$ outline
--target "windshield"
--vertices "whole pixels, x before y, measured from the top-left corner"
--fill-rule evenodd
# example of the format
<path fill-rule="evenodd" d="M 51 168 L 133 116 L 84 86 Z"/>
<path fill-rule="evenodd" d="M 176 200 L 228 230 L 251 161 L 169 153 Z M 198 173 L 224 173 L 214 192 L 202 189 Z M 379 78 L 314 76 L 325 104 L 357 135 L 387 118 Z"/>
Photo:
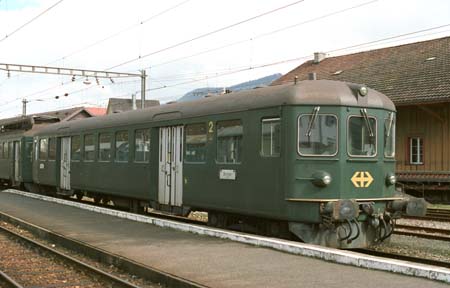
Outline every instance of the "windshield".
<path fill-rule="evenodd" d="M 385 119 L 384 146 L 384 151 L 385 157 L 395 157 L 395 116 L 393 112 L 390 112 L 389 117 Z"/>
<path fill-rule="evenodd" d="M 309 114 L 307 115 L 301 115 L 298 120 L 299 124 L 298 130 L 299 128 L 298 138 L 299 143 L 298 150 L 300 155 L 305 156 L 331 156 L 337 154 L 337 118 L 335 115 L 313 114 Z"/>
<path fill-rule="evenodd" d="M 376 126 L 376 119 L 373 117 L 351 116 L 348 121 L 348 151 L 349 155 L 353 156 L 366 157 L 372 157 L 376 155 L 376 137 L 377 133 Z"/>

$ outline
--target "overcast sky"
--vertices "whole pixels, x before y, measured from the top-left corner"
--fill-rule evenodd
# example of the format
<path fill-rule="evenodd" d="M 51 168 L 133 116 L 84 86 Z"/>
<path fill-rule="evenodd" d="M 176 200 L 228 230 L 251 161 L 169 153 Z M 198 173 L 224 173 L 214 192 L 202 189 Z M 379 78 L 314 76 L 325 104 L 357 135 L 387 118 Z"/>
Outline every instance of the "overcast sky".
<path fill-rule="evenodd" d="M 125 1 L 105 0 L 0 0 L 0 63 L 32 65 L 43 65 L 98 70 L 113 68 L 113 72 L 137 72 L 144 68 L 149 75 L 147 82 L 147 99 L 157 99 L 164 103 L 178 98 L 191 90 L 201 87 L 224 87 L 276 73 L 286 73 L 310 58 L 315 51 L 329 52 L 327 57 L 450 35 L 450 1 L 446 0 L 303 0 L 240 0 L 167 0 L 163 1 L 129 0 Z M 132 93 L 140 90 L 139 78 L 116 79 L 114 84 L 107 79 L 99 79 L 99 86 L 93 78 L 90 85 L 84 84 L 86 78 L 71 82 L 71 77 L 11 72 L 9 79 L 6 72 L 0 70 L 0 118 L 15 116 L 21 113 L 23 97 L 29 100 L 28 109 L 29 113 L 79 106 L 105 106 L 109 97 L 130 98 Z M 442 28 L 423 32 L 355 48 L 330 52 L 341 48 L 449 24 Z M 41 13 L 40 17 L 20 28 Z M 70 94 L 57 100 L 53 97 Z M 260 16 L 277 8 L 281 9 Z M 54 7 L 42 13 L 57 3 Z"/>

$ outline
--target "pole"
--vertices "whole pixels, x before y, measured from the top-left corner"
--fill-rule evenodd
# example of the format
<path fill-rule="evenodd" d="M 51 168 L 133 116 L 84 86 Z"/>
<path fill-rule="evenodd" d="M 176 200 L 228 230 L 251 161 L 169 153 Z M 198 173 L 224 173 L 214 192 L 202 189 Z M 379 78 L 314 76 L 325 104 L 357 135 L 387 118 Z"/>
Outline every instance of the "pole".
<path fill-rule="evenodd" d="M 146 94 L 145 96 L 146 90 L 146 73 L 145 69 L 143 70 L 141 70 L 141 109 L 144 109 L 145 107 L 145 102 Z"/>
<path fill-rule="evenodd" d="M 132 95 L 132 110 L 136 110 L 137 109 L 136 102 L 136 95 L 134 92 Z"/>
<path fill-rule="evenodd" d="M 24 98 L 22 101 L 23 106 L 22 109 L 22 116 L 25 117 L 26 115 L 26 110 L 27 100 Z"/>

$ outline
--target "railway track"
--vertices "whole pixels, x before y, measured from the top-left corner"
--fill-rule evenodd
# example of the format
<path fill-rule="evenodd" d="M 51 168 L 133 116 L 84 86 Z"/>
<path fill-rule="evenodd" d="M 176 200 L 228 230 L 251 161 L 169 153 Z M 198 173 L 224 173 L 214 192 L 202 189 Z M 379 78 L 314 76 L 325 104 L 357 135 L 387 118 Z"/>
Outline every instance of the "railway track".
<path fill-rule="evenodd" d="M 442 229 L 426 227 L 407 225 L 401 225 L 397 224 L 395 227 L 394 234 L 401 235 L 412 236 L 429 239 L 435 240 L 446 241 L 450 241 L 450 230 L 446 229 Z"/>
<path fill-rule="evenodd" d="M 417 257 L 394 253 L 369 249 L 356 249 L 353 251 L 373 256 L 399 260 L 411 262 L 421 264 L 423 264 L 435 266 L 446 268 L 450 268 L 450 264 L 449 262 L 430 259 Z"/>
<path fill-rule="evenodd" d="M 0 226 L 0 260 L 0 282 L 5 283 L 7 287 L 94 287 L 116 287 L 137 288 L 139 287 L 115 276 L 65 254 L 46 246 L 3 226 Z"/>
<path fill-rule="evenodd" d="M 450 222 L 450 209 L 445 209 L 429 208 L 426 215 L 422 217 L 405 216 L 405 218 L 411 219 L 424 220 L 437 221 L 446 222 Z"/>

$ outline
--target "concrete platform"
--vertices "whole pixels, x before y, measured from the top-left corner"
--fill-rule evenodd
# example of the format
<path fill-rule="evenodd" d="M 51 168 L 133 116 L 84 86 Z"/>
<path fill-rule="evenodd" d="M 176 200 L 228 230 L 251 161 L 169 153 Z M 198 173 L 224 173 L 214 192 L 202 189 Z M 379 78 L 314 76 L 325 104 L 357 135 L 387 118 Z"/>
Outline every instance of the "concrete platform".
<path fill-rule="evenodd" d="M 155 268 L 190 280 L 203 285 L 213 287 L 353 287 L 410 287 L 449 287 L 445 283 L 391 273 L 332 263 L 326 261 L 303 256 L 293 255 L 274 250 L 212 237 L 177 231 L 169 228 L 164 228 L 67 206 L 8 193 L 0 193 L 0 211 L 47 229 L 67 236 Z"/>

